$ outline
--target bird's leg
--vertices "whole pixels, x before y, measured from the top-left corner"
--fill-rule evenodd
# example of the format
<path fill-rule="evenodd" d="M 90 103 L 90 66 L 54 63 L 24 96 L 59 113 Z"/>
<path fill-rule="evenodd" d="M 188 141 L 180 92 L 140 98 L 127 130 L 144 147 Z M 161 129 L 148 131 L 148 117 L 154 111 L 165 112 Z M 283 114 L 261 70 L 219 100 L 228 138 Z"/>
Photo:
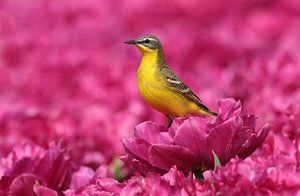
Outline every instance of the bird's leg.
<path fill-rule="evenodd" d="M 166 127 L 167 125 L 167 128 L 171 127 L 173 121 L 171 117 L 168 115 L 166 115 L 167 122 Z"/>

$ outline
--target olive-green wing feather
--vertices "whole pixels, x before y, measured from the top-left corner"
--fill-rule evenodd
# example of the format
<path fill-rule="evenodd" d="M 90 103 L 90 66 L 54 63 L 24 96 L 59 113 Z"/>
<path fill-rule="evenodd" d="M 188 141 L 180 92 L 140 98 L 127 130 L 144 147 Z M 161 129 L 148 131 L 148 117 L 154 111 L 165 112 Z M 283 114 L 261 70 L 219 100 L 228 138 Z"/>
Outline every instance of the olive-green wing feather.
<path fill-rule="evenodd" d="M 166 80 L 168 87 L 177 92 L 178 93 L 179 93 L 202 108 L 202 109 L 206 111 L 210 114 L 213 115 L 218 115 L 215 113 L 210 111 L 195 94 L 191 91 L 189 87 L 182 82 L 176 75 L 168 66 L 163 66 L 165 67 L 161 68 L 160 72 L 165 80 Z"/>

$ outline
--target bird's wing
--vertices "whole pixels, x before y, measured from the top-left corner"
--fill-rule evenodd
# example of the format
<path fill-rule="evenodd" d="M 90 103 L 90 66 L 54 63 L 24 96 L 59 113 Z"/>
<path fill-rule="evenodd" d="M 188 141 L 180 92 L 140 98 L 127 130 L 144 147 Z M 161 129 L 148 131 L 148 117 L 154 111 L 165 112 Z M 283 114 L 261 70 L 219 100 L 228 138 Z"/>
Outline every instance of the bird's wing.
<path fill-rule="evenodd" d="M 178 93 L 179 93 L 185 97 L 199 106 L 206 111 L 210 112 L 210 111 L 202 102 L 190 89 L 190 88 L 181 81 L 169 67 L 165 66 L 160 70 L 160 71 L 163 77 L 167 83 L 167 86 Z"/>

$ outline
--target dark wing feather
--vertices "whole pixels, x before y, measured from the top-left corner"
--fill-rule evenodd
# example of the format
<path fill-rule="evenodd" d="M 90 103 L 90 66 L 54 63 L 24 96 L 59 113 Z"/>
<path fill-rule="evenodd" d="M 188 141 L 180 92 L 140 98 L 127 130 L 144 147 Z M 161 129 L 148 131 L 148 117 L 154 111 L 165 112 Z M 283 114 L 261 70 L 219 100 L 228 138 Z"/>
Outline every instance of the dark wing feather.
<path fill-rule="evenodd" d="M 202 102 L 190 89 L 190 88 L 181 81 L 169 67 L 165 66 L 164 66 L 160 71 L 163 77 L 167 82 L 168 87 L 179 93 L 193 102 L 199 106 L 206 111 L 213 114 L 213 112 L 210 112 L 210 111 Z"/>

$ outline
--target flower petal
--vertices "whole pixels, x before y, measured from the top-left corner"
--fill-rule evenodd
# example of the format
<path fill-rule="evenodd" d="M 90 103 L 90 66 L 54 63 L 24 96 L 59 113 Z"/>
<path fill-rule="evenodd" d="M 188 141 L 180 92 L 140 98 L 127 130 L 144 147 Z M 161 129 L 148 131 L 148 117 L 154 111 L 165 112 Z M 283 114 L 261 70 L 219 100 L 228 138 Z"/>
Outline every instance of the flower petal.
<path fill-rule="evenodd" d="M 147 142 L 155 144 L 156 143 L 164 143 L 168 144 L 171 143 L 171 138 L 168 133 L 168 129 L 165 126 L 159 125 L 153 122 L 149 121 L 142 123 L 135 127 L 135 135 L 137 138 L 141 138 L 147 141 Z"/>
<path fill-rule="evenodd" d="M 226 163 L 228 161 L 229 157 L 227 156 L 231 149 L 232 141 L 234 137 L 235 133 L 235 129 L 233 128 L 234 124 L 237 119 L 231 118 L 233 119 L 228 120 L 224 123 L 219 125 L 212 130 L 209 135 L 207 141 L 207 150 L 211 152 L 208 154 L 209 160 L 210 163 L 209 168 L 213 168 L 214 163 L 213 159 L 212 150 L 217 155 L 220 160 L 222 165 Z"/>
<path fill-rule="evenodd" d="M 9 195 L 15 196 L 24 195 L 25 192 L 27 196 L 31 195 L 34 196 L 35 194 L 33 188 L 35 184 L 44 184 L 43 180 L 39 177 L 35 175 L 27 173 L 25 173 L 16 177 L 12 182 L 9 187 Z"/>
<path fill-rule="evenodd" d="M 79 188 L 84 186 L 88 184 L 93 178 L 95 174 L 95 173 L 91 168 L 82 166 L 82 167 L 79 168 L 79 170 L 73 173 L 71 180 L 70 188 L 76 190 L 80 189 Z"/>
<path fill-rule="evenodd" d="M 123 155 L 125 156 L 120 157 L 121 160 L 129 166 L 132 170 L 137 171 L 144 175 L 145 175 L 150 172 L 154 172 L 163 174 L 164 172 L 164 170 L 162 170 L 151 165 L 147 162 L 136 159 L 131 156 L 127 155 Z"/>
<path fill-rule="evenodd" d="M 267 136 L 271 128 L 269 124 L 266 124 L 261 130 L 259 134 L 258 135 L 252 134 L 250 138 L 246 141 L 238 155 L 239 157 L 244 159 L 246 158 L 256 150 L 258 146 L 260 146 Z"/>
<path fill-rule="evenodd" d="M 34 193 L 38 196 L 56 196 L 58 195 L 57 192 L 47 187 L 35 184 L 34 187 Z"/>
<path fill-rule="evenodd" d="M 138 159 L 141 160 L 148 162 L 149 158 L 149 152 L 150 144 L 143 139 L 137 139 L 127 138 L 122 141 L 124 146 L 125 150 L 133 156 Z"/>
<path fill-rule="evenodd" d="M 218 102 L 219 111 L 219 115 L 217 117 L 217 121 L 225 121 L 231 117 L 240 115 L 241 109 L 241 102 L 239 101 L 235 101 L 235 100 L 231 98 L 226 98 L 228 99 L 223 99 Z"/>
<path fill-rule="evenodd" d="M 185 147 L 195 154 L 196 157 L 197 155 L 197 159 L 204 160 L 212 153 L 207 151 L 206 145 L 207 146 L 206 142 L 208 135 L 206 131 L 207 126 L 206 122 L 203 118 L 197 117 L 191 117 L 191 118 L 184 121 L 178 129 L 174 138 L 173 144 L 176 145 L 180 146 Z"/>
<path fill-rule="evenodd" d="M 155 144 L 150 147 L 149 156 L 149 163 L 155 167 L 167 170 L 173 166 L 175 165 L 182 170 L 187 172 L 191 170 L 191 168 L 195 168 L 197 167 L 197 163 L 195 155 L 188 149 L 187 148 L 175 145 Z"/>

